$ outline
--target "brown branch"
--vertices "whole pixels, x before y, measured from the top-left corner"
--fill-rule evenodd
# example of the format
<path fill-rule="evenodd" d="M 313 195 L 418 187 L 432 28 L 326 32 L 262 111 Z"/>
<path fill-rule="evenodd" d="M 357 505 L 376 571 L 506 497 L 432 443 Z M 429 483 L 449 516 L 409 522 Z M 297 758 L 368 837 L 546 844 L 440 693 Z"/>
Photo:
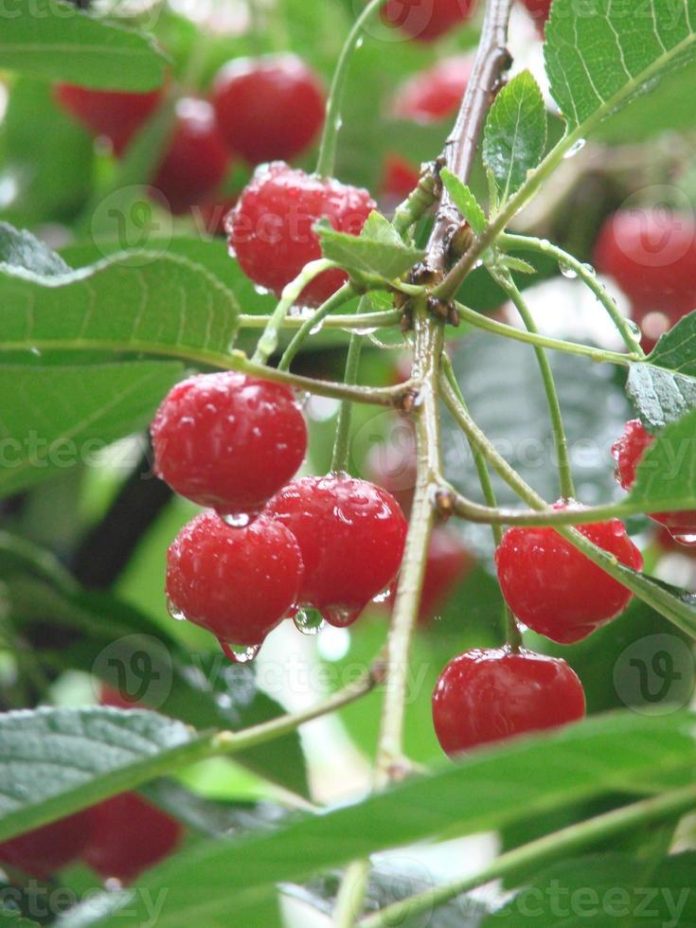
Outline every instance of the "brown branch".
<path fill-rule="evenodd" d="M 447 168 L 467 183 L 473 166 L 480 136 L 487 112 L 492 102 L 502 75 L 511 66 L 511 58 L 506 46 L 508 25 L 513 0 L 488 0 L 481 37 L 471 75 L 454 128 L 445 145 L 444 159 Z M 427 266 L 433 270 L 443 272 L 448 268 L 448 243 L 453 232 L 461 222 L 461 216 L 445 189 L 428 247 Z"/>

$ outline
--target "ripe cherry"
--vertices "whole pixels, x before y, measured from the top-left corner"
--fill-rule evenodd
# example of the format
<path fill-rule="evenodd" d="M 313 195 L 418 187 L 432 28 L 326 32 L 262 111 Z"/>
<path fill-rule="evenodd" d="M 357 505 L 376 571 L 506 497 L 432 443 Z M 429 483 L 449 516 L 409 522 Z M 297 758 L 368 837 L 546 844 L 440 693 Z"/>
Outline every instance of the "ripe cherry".
<path fill-rule="evenodd" d="M 504 597 L 515 615 L 531 629 L 559 643 L 568 644 L 581 640 L 622 612 L 630 601 L 631 593 L 597 566 L 550 527 L 514 527 L 506 532 L 496 554 L 498 577 Z M 621 520 L 614 519 L 607 522 L 577 527 L 579 531 L 597 545 L 615 556 L 622 564 L 637 570 L 642 568 L 642 556 L 628 536 Z M 557 503 L 556 507 L 566 507 L 568 503 Z"/>
<path fill-rule="evenodd" d="M 334 179 L 323 179 L 291 168 L 283 162 L 277 162 L 258 169 L 228 219 L 230 243 L 244 272 L 255 283 L 280 295 L 284 287 L 298 275 L 307 263 L 321 257 L 321 247 L 313 226 L 322 218 L 326 218 L 335 230 L 358 236 L 370 212 L 377 207 L 366 190 L 342 184 Z M 303 305 L 318 306 L 330 297 L 347 279 L 343 271 L 331 270 L 322 274 L 306 287 L 299 300 Z"/>
<path fill-rule="evenodd" d="M 539 31 L 543 33 L 545 24 L 549 18 L 552 0 L 522 0 L 523 4 L 527 9 L 535 23 Z"/>
<path fill-rule="evenodd" d="M 655 441 L 655 437 L 646 431 L 638 419 L 627 422 L 623 435 L 612 447 L 612 452 L 617 464 L 617 478 L 623 489 L 630 490 L 635 481 L 638 466 L 649 446 Z M 696 532 L 696 510 L 660 513 L 649 513 L 650 518 L 666 527 L 677 541 L 683 539 L 691 541 Z"/>
<path fill-rule="evenodd" d="M 234 372 L 192 376 L 175 386 L 160 406 L 151 429 L 155 456 L 155 472 L 177 492 L 203 506 L 208 506 L 228 515 L 256 514 L 277 490 L 293 477 L 303 460 L 307 445 L 307 432 L 304 418 L 291 390 L 284 386 Z"/>
<path fill-rule="evenodd" d="M 607 220 L 600 233 L 595 250 L 595 263 L 599 271 L 614 278 L 631 302 L 635 319 L 642 323 L 647 315 L 654 312 L 664 314 L 668 325 L 675 323 L 684 315 L 696 308 L 696 276 L 693 271 L 696 260 L 696 221 L 691 215 L 656 209 L 621 210 Z"/>
<path fill-rule="evenodd" d="M 135 793 L 127 792 L 106 800 L 89 810 L 93 823 L 92 836 L 82 855 L 84 862 L 105 879 L 114 878 L 125 884 L 133 882 L 143 872 L 169 856 L 177 847 L 182 839 L 183 829 L 179 822 Z"/>
<path fill-rule="evenodd" d="M 323 477 L 307 477 L 289 484 L 270 502 L 267 511 L 270 516 L 289 529 L 296 538 L 302 553 L 304 575 L 299 596 L 300 603 L 319 609 L 330 624 L 340 626 L 351 625 L 366 605 L 389 586 L 398 571 L 403 555 L 407 524 L 399 505 L 390 494 L 371 483 L 340 474 Z"/>
<path fill-rule="evenodd" d="M 398 28 L 415 40 L 427 42 L 437 38 L 468 20 L 474 12 L 475 0 L 430 0 L 426 4 L 421 0 L 387 0 L 382 15 L 383 21 L 389 25 Z"/>
<path fill-rule="evenodd" d="M 254 649 L 260 646 L 269 632 L 292 610 L 297 600 L 302 578 L 302 558 L 298 544 L 290 531 L 281 523 L 262 517 L 245 528 L 232 528 L 213 512 L 204 512 L 186 525 L 169 548 L 167 559 L 166 590 L 173 616 L 185 618 L 216 635 L 228 657 L 234 661 L 240 658 L 232 653 L 235 646 Z"/>
<path fill-rule="evenodd" d="M 152 185 L 162 194 L 174 214 L 182 214 L 211 195 L 221 183 L 227 171 L 230 158 L 216 127 L 213 109 L 206 101 L 188 98 L 179 102 L 174 130 L 165 154 L 152 181 Z"/>
<path fill-rule="evenodd" d="M 48 879 L 78 858 L 89 839 L 93 825 L 90 811 L 84 811 L 39 828 L 0 844 L 0 864 L 5 864 L 15 868 L 37 879 L 44 880 Z"/>
<path fill-rule="evenodd" d="M 407 160 L 396 154 L 387 154 L 385 158 L 382 179 L 380 186 L 381 193 L 390 205 L 396 206 L 403 200 L 418 186 L 420 179 L 420 171 Z"/>
<path fill-rule="evenodd" d="M 473 64 L 471 55 L 459 55 L 446 58 L 428 69 L 416 74 L 403 83 L 396 91 L 393 103 L 393 115 L 399 118 L 424 123 L 432 123 L 440 121 L 457 113 L 468 84 Z"/>
<path fill-rule="evenodd" d="M 215 79 L 212 98 L 220 131 L 231 151 L 236 152 L 252 164 L 278 160 L 290 160 L 312 144 L 323 124 L 325 112 L 324 90 L 321 81 L 300 58 L 291 53 L 254 58 L 235 59 L 222 68 Z"/>
<path fill-rule="evenodd" d="M 109 139 L 116 154 L 120 156 L 143 125 L 158 107 L 162 99 L 163 91 L 159 89 L 144 93 L 96 90 L 71 84 L 59 84 L 54 91 L 59 104 L 95 136 L 102 136 Z"/>
<path fill-rule="evenodd" d="M 585 713 L 585 694 L 579 678 L 565 661 L 524 650 L 515 653 L 506 648 L 469 651 L 453 659 L 445 668 L 438 681 L 433 696 L 433 716 L 435 731 L 443 750 L 452 757 L 478 746 L 507 739 L 514 736 L 558 727 L 582 719 Z"/>

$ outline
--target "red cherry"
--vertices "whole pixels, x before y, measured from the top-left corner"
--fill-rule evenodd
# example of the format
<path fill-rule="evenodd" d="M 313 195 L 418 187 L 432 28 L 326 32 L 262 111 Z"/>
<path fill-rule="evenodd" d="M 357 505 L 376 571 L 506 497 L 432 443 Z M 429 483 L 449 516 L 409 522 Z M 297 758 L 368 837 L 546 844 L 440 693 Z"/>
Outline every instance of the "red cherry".
<path fill-rule="evenodd" d="M 638 419 L 627 422 L 623 435 L 612 447 L 612 452 L 617 464 L 617 478 L 623 489 L 630 490 L 635 481 L 638 466 L 648 448 L 656 438 L 647 432 Z M 649 513 L 649 517 L 667 528 L 678 541 L 681 536 L 685 538 L 696 535 L 696 510 L 661 513 Z"/>
<path fill-rule="evenodd" d="M 420 171 L 405 159 L 396 154 L 387 154 L 384 163 L 383 175 L 380 188 L 383 195 L 396 205 L 407 197 L 418 186 L 420 179 Z"/>
<path fill-rule="evenodd" d="M 477 746 L 524 734 L 558 727 L 582 719 L 585 714 L 585 694 L 579 678 L 565 661 L 524 650 L 514 653 L 507 649 L 471 650 L 451 660 L 440 676 L 433 695 L 433 716 L 435 731 L 443 750 L 452 757 Z"/>
<path fill-rule="evenodd" d="M 302 558 L 296 539 L 283 525 L 263 517 L 244 528 L 232 528 L 211 511 L 201 514 L 185 526 L 169 548 L 167 559 L 166 591 L 172 608 L 183 617 L 206 629 L 218 638 L 226 653 L 232 657 L 230 648 L 236 645 L 254 648 L 260 646 L 269 632 L 280 623 L 296 603 L 302 577 Z"/>
<path fill-rule="evenodd" d="M 228 219 L 230 243 L 244 272 L 255 283 L 280 295 L 284 287 L 298 275 L 307 263 L 321 257 L 321 247 L 313 227 L 320 218 L 327 218 L 335 230 L 358 236 L 370 212 L 377 207 L 366 190 L 345 185 L 333 179 L 322 179 L 291 168 L 280 161 L 258 169 Z M 320 275 L 302 293 L 299 302 L 309 306 L 318 306 L 330 297 L 347 279 L 343 271 L 333 270 Z"/>
<path fill-rule="evenodd" d="M 143 872 L 169 856 L 180 843 L 184 829 L 175 819 L 134 793 L 128 792 L 116 796 L 101 803 L 89 810 L 93 824 L 92 836 L 82 855 L 84 862 L 105 879 L 114 878 L 125 884 L 133 882 Z"/>
<path fill-rule="evenodd" d="M 315 139 L 323 124 L 325 112 L 324 90 L 321 81 L 300 58 L 292 54 L 282 54 L 256 58 L 235 59 L 221 69 L 214 82 L 213 99 L 219 129 L 230 149 L 253 164 L 276 160 L 290 160 L 308 147 Z"/>
<path fill-rule="evenodd" d="M 200 504 L 230 515 L 256 514 L 273 494 L 296 473 L 305 455 L 307 444 L 307 431 L 302 413 L 290 389 L 284 386 L 233 372 L 192 376 L 175 386 L 160 406 L 151 428 L 155 457 L 155 472 L 178 493 Z"/>
<path fill-rule="evenodd" d="M 498 577 L 504 597 L 515 615 L 531 629 L 559 643 L 568 644 L 581 640 L 622 612 L 632 597 L 630 592 L 549 527 L 518 527 L 507 530 L 496 553 Z M 614 519 L 607 522 L 577 527 L 579 531 L 597 545 L 617 557 L 621 563 L 636 570 L 642 569 L 642 556 L 628 536 L 621 520 Z M 568 503 L 557 503 L 556 507 L 566 507 Z"/>
<path fill-rule="evenodd" d="M 119 689 L 115 689 L 105 684 L 102 684 L 100 694 L 99 704 L 102 706 L 126 710 L 137 708 L 141 708 L 141 705 Z"/>
<path fill-rule="evenodd" d="M 427 42 L 435 39 L 468 20 L 472 16 L 476 4 L 474 0 L 411 0 L 387 0 L 382 15 L 384 22 L 399 29 L 415 40 Z"/>
<path fill-rule="evenodd" d="M 401 563 L 407 528 L 406 520 L 397 502 L 390 494 L 371 483 L 344 475 L 330 475 L 325 477 L 307 477 L 289 484 L 270 503 L 266 512 L 292 531 L 299 545 L 305 570 L 299 598 L 301 603 L 318 608 L 330 624 L 341 626 L 352 624 L 366 605 L 392 583 Z"/>
<path fill-rule="evenodd" d="M 433 532 L 428 552 L 419 613 L 419 625 L 429 625 L 459 584 L 468 575 L 475 565 L 475 559 L 457 533 L 443 528 L 436 528 Z"/>
<path fill-rule="evenodd" d="M 122 155 L 132 139 L 160 104 L 164 90 L 158 89 L 145 93 L 102 91 L 69 84 L 58 84 L 55 89 L 56 98 L 60 105 L 75 118 L 95 136 L 103 136 L 109 139 L 117 155 Z"/>
<path fill-rule="evenodd" d="M 526 7 L 540 32 L 543 32 L 545 24 L 549 18 L 552 0 L 522 0 L 523 5 Z"/>
<path fill-rule="evenodd" d="M 0 844 L 0 863 L 14 867 L 37 879 L 46 880 L 78 858 L 89 838 L 92 826 L 92 820 L 89 812 L 81 812 L 29 832 L 21 836 Z"/>
<path fill-rule="evenodd" d="M 180 101 L 177 107 L 177 115 L 172 137 L 165 155 L 151 183 L 163 196 L 174 215 L 182 214 L 211 195 L 221 183 L 227 171 L 230 158 L 216 127 L 213 109 L 206 101 L 189 98 Z"/>
<path fill-rule="evenodd" d="M 657 209 L 621 210 L 606 221 L 597 240 L 594 260 L 599 271 L 614 278 L 633 305 L 633 315 L 639 323 L 651 312 L 663 313 L 672 324 L 696 307 L 696 276 L 693 269 L 696 262 L 696 221 L 689 215 Z"/>
<path fill-rule="evenodd" d="M 454 115 L 458 110 L 467 87 L 473 64 L 471 55 L 459 55 L 444 59 L 428 69 L 416 74 L 403 83 L 396 91 L 393 103 L 393 113 L 396 117 L 421 123 L 433 123 Z"/>

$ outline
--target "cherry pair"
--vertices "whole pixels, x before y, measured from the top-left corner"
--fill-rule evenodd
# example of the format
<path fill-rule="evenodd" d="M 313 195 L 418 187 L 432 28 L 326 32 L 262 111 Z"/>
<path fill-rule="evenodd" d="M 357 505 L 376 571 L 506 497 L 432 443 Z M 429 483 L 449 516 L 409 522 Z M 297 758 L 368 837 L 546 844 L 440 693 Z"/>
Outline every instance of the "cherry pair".
<path fill-rule="evenodd" d="M 233 660 L 240 657 L 232 648 L 257 649 L 272 629 L 301 605 L 317 608 L 332 625 L 350 625 L 370 600 L 390 584 L 400 566 L 407 524 L 397 502 L 385 491 L 368 482 L 341 475 L 308 477 L 290 482 L 306 452 L 307 436 L 303 415 L 288 387 L 235 373 L 196 376 L 176 386 L 162 403 L 152 427 L 156 472 L 180 494 L 218 511 L 203 513 L 186 526 L 168 550 L 167 591 L 174 612 L 213 632 Z"/>

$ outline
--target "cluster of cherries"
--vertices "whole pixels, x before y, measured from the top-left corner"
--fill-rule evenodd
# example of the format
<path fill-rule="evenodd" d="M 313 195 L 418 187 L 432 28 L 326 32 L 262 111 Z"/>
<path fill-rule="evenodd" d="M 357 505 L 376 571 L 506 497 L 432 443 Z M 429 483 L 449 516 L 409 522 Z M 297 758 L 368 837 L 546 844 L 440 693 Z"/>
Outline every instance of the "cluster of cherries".
<path fill-rule="evenodd" d="M 236 372 L 194 376 L 174 387 L 162 403 L 152 426 L 156 473 L 181 495 L 208 509 L 183 528 L 168 551 L 166 588 L 172 614 L 210 630 L 233 661 L 253 658 L 269 632 L 289 617 L 305 632 L 315 629 L 317 611 L 325 621 L 340 628 L 352 624 L 368 603 L 388 589 L 401 564 L 407 523 L 395 498 L 372 483 L 341 474 L 293 479 L 305 456 L 308 434 L 303 414 L 290 388 Z"/>
<path fill-rule="evenodd" d="M 209 99 L 189 96 L 178 101 L 174 128 L 166 150 L 154 174 L 152 185 L 164 198 L 173 213 L 183 214 L 195 206 L 214 206 L 212 198 L 222 183 L 233 159 L 240 158 L 253 165 L 277 158 L 292 159 L 313 143 L 323 123 L 325 102 L 322 82 L 299 57 L 290 53 L 232 60 L 222 68 L 215 79 Z M 145 124 L 162 105 L 167 92 L 165 88 L 146 93 L 100 91 L 74 85 L 62 84 L 55 89 L 58 103 L 94 135 L 108 139 L 116 156 L 122 156 Z"/>
<path fill-rule="evenodd" d="M 410 38 L 423 42 L 432 42 L 470 19 L 476 10 L 477 4 L 476 0 L 433 0 L 429 3 L 424 3 L 420 0 L 387 0 L 382 12 L 383 21 L 389 25 L 399 29 Z M 550 11 L 552 0 L 522 0 L 540 32 L 542 32 Z"/>
<path fill-rule="evenodd" d="M 38 880 L 48 880 L 70 864 L 82 862 L 104 879 L 116 880 L 123 885 L 131 884 L 144 872 L 171 854 L 183 840 L 183 829 L 178 821 L 137 794 L 127 791 L 97 805 L 11 840 L 0 845 L 0 865 L 12 868 Z M 101 697 L 101 705 L 131 710 L 135 705 L 116 692 L 104 687 Z"/>

